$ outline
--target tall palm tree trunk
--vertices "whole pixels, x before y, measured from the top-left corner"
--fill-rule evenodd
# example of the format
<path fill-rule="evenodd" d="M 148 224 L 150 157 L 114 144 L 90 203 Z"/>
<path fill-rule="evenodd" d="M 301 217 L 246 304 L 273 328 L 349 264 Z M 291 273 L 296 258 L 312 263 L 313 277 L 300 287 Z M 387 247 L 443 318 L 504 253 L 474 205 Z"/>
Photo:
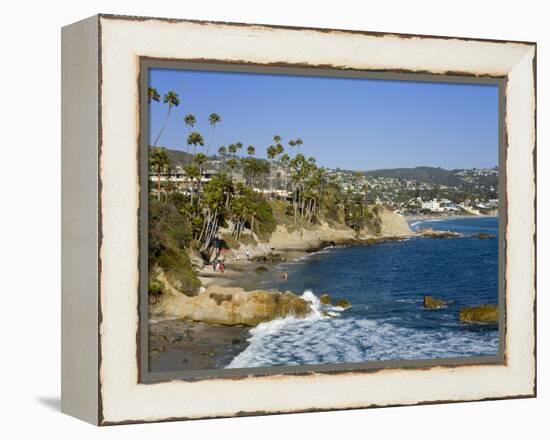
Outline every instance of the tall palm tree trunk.
<path fill-rule="evenodd" d="M 207 147 L 206 152 L 206 156 L 208 156 L 208 154 L 211 144 L 212 144 L 215 130 L 215 125 L 213 125 L 212 133 L 208 144 Z"/>
<path fill-rule="evenodd" d="M 171 104 L 168 108 L 168 111 L 166 116 L 162 127 L 157 136 L 153 145 L 155 148 L 162 134 L 166 127 L 171 110 Z"/>
<path fill-rule="evenodd" d="M 198 189 L 197 202 L 200 203 L 201 190 L 202 184 L 202 166 L 203 165 L 199 166 L 199 172 Z"/>
<path fill-rule="evenodd" d="M 161 187 L 161 180 L 160 182 L 161 175 L 160 170 L 157 175 L 157 200 L 160 201 Z"/>
<path fill-rule="evenodd" d="M 187 154 L 185 162 L 187 166 L 188 163 L 189 165 L 189 156 L 190 154 L 189 149 L 189 144 L 186 145 L 186 150 Z M 188 132 L 189 137 L 191 133 L 191 126 L 190 126 Z"/>

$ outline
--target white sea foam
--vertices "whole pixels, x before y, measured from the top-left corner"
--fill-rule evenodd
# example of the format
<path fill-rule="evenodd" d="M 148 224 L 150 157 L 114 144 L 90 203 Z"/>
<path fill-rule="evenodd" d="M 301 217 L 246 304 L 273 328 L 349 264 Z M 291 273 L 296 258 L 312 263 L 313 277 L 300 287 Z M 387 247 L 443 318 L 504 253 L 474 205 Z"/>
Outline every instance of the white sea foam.
<path fill-rule="evenodd" d="M 307 291 L 301 296 L 311 303 L 313 313 L 305 319 L 287 317 L 260 324 L 251 331 L 250 345 L 234 359 L 227 368 L 260 367 L 279 365 L 295 365 L 405 359 L 425 359 L 497 354 L 498 348 L 498 332 L 477 332 L 465 331 L 457 326 L 457 330 L 423 330 L 401 327 L 386 320 L 375 320 L 363 318 L 346 317 L 345 311 L 340 317 L 326 317 L 327 313 L 340 314 L 335 307 L 323 307 L 318 299 L 311 291 Z"/>
<path fill-rule="evenodd" d="M 394 301 L 401 303 L 411 304 L 422 303 L 424 299 L 420 298 L 410 298 L 408 299 L 397 299 Z"/>
<path fill-rule="evenodd" d="M 315 256 L 320 255 L 326 254 L 330 253 L 330 249 L 332 248 L 324 248 L 317 251 L 311 252 L 310 252 L 296 259 L 297 262 L 307 260 Z"/>

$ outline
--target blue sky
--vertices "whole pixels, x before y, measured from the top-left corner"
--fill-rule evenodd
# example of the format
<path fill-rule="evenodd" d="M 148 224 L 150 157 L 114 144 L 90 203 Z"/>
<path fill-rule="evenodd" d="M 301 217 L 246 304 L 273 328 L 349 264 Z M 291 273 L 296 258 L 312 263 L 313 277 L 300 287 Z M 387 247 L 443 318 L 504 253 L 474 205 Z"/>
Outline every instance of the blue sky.
<path fill-rule="evenodd" d="M 201 131 L 207 143 L 212 131 L 208 121 L 209 114 L 216 111 L 222 119 L 216 128 L 210 153 L 216 152 L 219 146 L 237 142 L 256 147 L 257 157 L 263 157 L 275 134 L 280 135 L 286 148 L 288 140 L 300 137 L 305 142 L 299 151 L 307 156 L 314 156 L 320 166 L 357 170 L 423 166 L 439 166 L 447 169 L 492 167 L 498 164 L 498 87 L 491 85 L 474 85 L 384 80 L 315 77 L 160 69 L 150 69 L 150 83 L 162 96 L 171 89 L 180 95 L 180 105 L 172 110 L 167 127 L 157 145 L 185 151 L 188 131 L 182 120 L 185 114 L 192 113 L 198 121 L 193 130 Z M 167 111 L 167 104 L 152 102 L 150 109 L 151 144 L 159 131 Z"/>

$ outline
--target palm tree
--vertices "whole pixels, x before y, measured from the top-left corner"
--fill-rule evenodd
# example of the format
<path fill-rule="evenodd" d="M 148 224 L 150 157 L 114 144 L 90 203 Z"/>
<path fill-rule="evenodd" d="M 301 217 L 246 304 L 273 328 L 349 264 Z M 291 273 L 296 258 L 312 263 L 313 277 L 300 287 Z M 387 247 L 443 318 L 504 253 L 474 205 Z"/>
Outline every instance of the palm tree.
<path fill-rule="evenodd" d="M 194 184 L 194 180 L 196 179 L 200 179 L 200 172 L 198 168 L 195 164 L 191 164 L 185 167 L 185 172 L 187 177 L 191 182 L 190 195 L 191 201 L 191 205 L 193 204 Z"/>
<path fill-rule="evenodd" d="M 290 139 L 288 143 L 290 147 L 290 151 L 292 155 L 293 148 L 296 146 L 296 141 L 294 139 Z"/>
<path fill-rule="evenodd" d="M 149 163 L 152 170 L 156 173 L 157 177 L 157 200 L 161 201 L 160 200 L 161 188 L 161 174 L 170 166 L 170 162 L 167 154 L 164 148 L 158 148 L 154 147 L 151 151 L 149 159 Z"/>
<path fill-rule="evenodd" d="M 282 144 L 281 143 L 277 143 L 275 146 L 275 153 L 276 157 L 280 157 L 284 152 L 284 148 Z M 276 180 L 276 188 L 278 185 L 278 175 L 277 173 Z"/>
<path fill-rule="evenodd" d="M 204 141 L 202 135 L 198 132 L 193 132 L 191 133 L 190 133 L 187 139 L 187 144 L 189 145 L 193 145 L 193 158 L 195 158 L 197 145 L 204 146 Z"/>
<path fill-rule="evenodd" d="M 154 101 L 159 102 L 160 100 L 160 95 L 157 90 L 157 89 L 153 87 L 149 87 L 148 90 L 148 102 Z"/>
<path fill-rule="evenodd" d="M 232 186 L 226 176 L 222 175 L 216 175 L 204 186 L 203 193 L 203 200 L 201 207 L 203 212 L 202 219 L 202 226 L 199 233 L 195 236 L 200 245 L 199 252 L 203 253 L 208 251 L 209 257 L 211 257 L 213 249 L 219 252 L 218 246 L 211 247 L 218 235 L 220 224 L 224 222 L 225 206 L 226 208 L 232 191 Z"/>
<path fill-rule="evenodd" d="M 297 152 L 299 151 L 299 147 L 303 145 L 303 142 L 301 138 L 297 138 L 295 141 L 296 149 L 297 147 Z"/>
<path fill-rule="evenodd" d="M 276 156 L 277 149 L 276 148 L 274 145 L 272 145 L 267 148 L 267 155 L 270 160 L 273 160 Z"/>
<path fill-rule="evenodd" d="M 287 195 L 288 187 L 287 182 L 288 168 L 290 161 L 290 157 L 288 154 L 284 153 L 280 158 L 281 163 L 282 162 L 284 169 L 284 181 L 285 199 Z"/>
<path fill-rule="evenodd" d="M 348 226 L 354 230 L 357 236 L 359 235 L 361 230 L 366 226 L 366 218 L 364 210 L 358 207 L 354 206 L 348 211 L 345 222 Z"/>
<path fill-rule="evenodd" d="M 211 113 L 209 116 L 209 122 L 211 126 L 212 124 L 212 132 L 209 143 L 208 144 L 206 152 L 207 156 L 214 136 L 215 128 L 216 124 L 220 122 L 221 122 L 221 120 L 220 116 L 216 113 Z"/>
<path fill-rule="evenodd" d="M 196 122 L 196 120 L 195 116 L 191 114 L 187 114 L 183 119 L 185 125 L 189 127 L 189 134 L 191 134 L 191 130 L 194 126 Z"/>
<path fill-rule="evenodd" d="M 243 148 L 243 144 L 241 142 L 237 142 L 235 145 L 236 149 L 236 152 L 240 151 L 239 150 Z"/>
<path fill-rule="evenodd" d="M 237 151 L 237 147 L 236 144 L 230 144 L 228 147 L 228 152 L 233 155 L 235 155 Z"/>
<path fill-rule="evenodd" d="M 250 156 L 254 156 L 255 154 L 255 147 L 251 145 L 249 145 L 247 149 L 247 154 Z"/>
<path fill-rule="evenodd" d="M 237 160 L 234 158 L 232 158 L 228 160 L 227 163 L 231 171 L 231 180 L 233 176 L 233 172 L 237 165 Z"/>
<path fill-rule="evenodd" d="M 202 181 L 203 170 L 203 166 L 206 161 L 207 156 L 203 153 L 198 153 L 195 157 L 195 159 L 194 159 L 197 164 L 199 168 L 198 192 L 198 199 L 200 202 L 200 196 Z"/>
<path fill-rule="evenodd" d="M 191 133 L 191 130 L 194 126 L 196 122 L 196 120 L 195 116 L 191 114 L 187 114 L 183 119 L 184 123 L 188 128 L 188 137 Z M 189 144 L 187 144 L 187 152 L 189 155 Z"/>
<path fill-rule="evenodd" d="M 155 147 L 166 126 L 172 107 L 178 106 L 180 104 L 180 100 L 176 92 L 170 91 L 165 94 L 163 99 L 163 103 L 168 104 L 168 109 L 165 120 L 161 129 L 153 145 Z"/>
<path fill-rule="evenodd" d="M 222 159 L 222 172 L 224 172 L 225 164 L 225 157 L 227 153 L 227 150 L 225 146 L 220 146 L 218 150 L 219 157 L 220 155 Z"/>
<path fill-rule="evenodd" d="M 273 162 L 277 154 L 277 148 L 273 145 L 272 145 L 267 148 L 267 156 L 270 162 L 270 181 L 269 190 L 270 196 L 269 194 L 270 199 L 272 197 L 273 185 Z M 277 137 L 279 136 L 275 136 L 274 139 Z"/>
<path fill-rule="evenodd" d="M 245 176 L 248 183 L 253 190 L 257 182 L 258 178 L 261 178 L 269 173 L 269 163 L 264 160 L 258 159 L 253 157 L 249 157 L 242 160 L 243 167 L 243 173 Z M 257 186 L 260 187 L 260 185 Z"/>

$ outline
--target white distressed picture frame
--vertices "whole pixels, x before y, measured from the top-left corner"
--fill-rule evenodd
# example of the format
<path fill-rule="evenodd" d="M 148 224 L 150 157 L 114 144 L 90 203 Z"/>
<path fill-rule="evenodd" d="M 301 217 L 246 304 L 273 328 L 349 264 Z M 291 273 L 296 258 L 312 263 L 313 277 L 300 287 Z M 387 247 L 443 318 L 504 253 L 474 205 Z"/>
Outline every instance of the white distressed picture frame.
<path fill-rule="evenodd" d="M 97 425 L 278 413 L 526 397 L 536 395 L 535 279 L 536 127 L 536 47 L 534 43 L 496 41 L 253 25 L 99 15 L 63 28 L 62 40 L 63 52 L 62 204 L 63 237 L 62 254 L 62 411 Z M 154 59 L 208 61 L 270 65 L 280 64 L 356 70 L 501 77 L 506 78 L 505 105 L 506 206 L 507 214 L 505 257 L 505 362 L 498 365 L 472 365 L 401 368 L 332 373 L 278 374 L 246 377 L 140 383 L 139 364 L 139 212 L 140 206 L 139 147 L 140 128 L 139 87 L 140 61 L 144 57 Z"/>

